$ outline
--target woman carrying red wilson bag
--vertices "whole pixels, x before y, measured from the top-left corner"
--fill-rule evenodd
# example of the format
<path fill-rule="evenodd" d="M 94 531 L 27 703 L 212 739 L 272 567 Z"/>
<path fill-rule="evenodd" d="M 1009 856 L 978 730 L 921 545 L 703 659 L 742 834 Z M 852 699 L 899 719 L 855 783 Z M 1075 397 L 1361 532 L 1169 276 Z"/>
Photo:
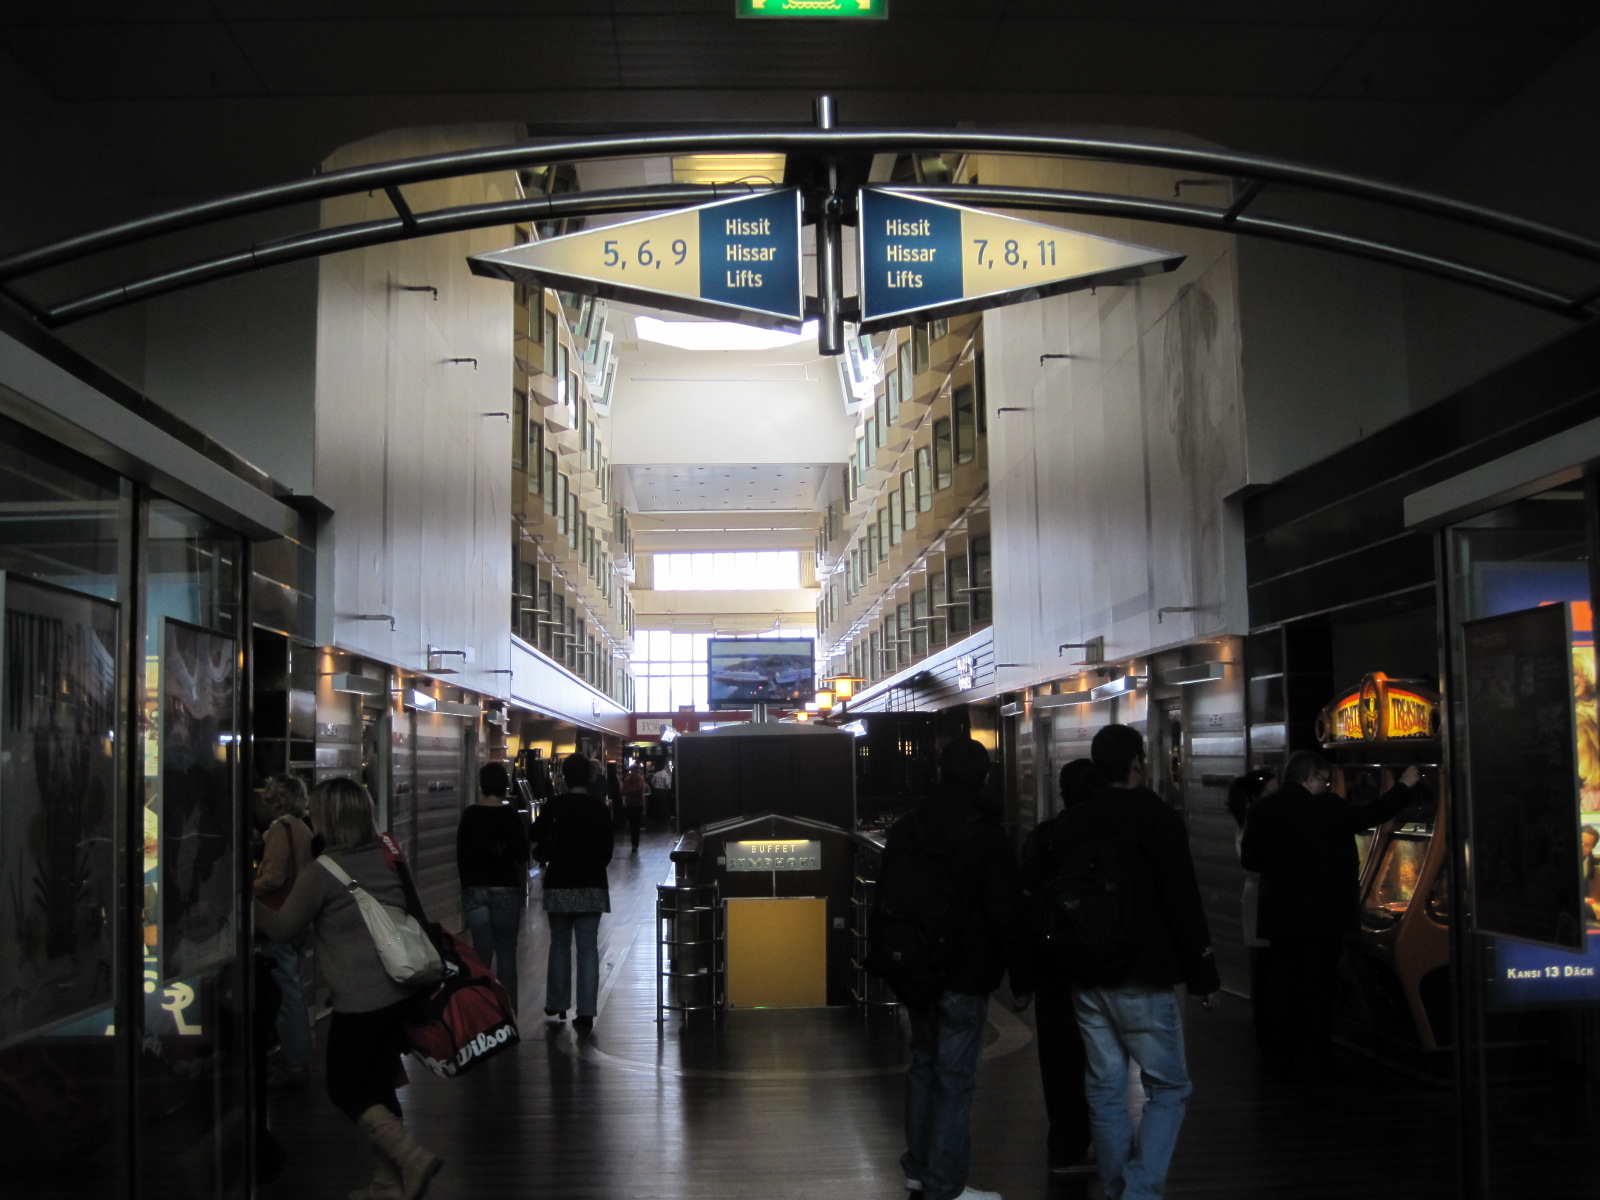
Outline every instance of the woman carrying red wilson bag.
<path fill-rule="evenodd" d="M 370 1185 L 352 1195 L 367 1200 L 417 1200 L 443 1165 L 443 1158 L 417 1143 L 403 1125 L 395 1088 L 399 1055 L 405 1050 L 405 1025 L 418 997 L 418 988 L 396 984 L 384 966 L 353 891 L 316 862 L 300 873 L 288 898 L 277 912 L 258 902 L 254 907 L 257 929 L 274 942 L 292 941 L 310 928 L 315 952 L 331 991 L 333 1009 L 327 1043 L 326 1075 L 329 1098 L 354 1122 L 371 1147 L 378 1164 Z M 352 780 L 334 779 L 319 784 L 310 794 L 311 827 L 324 838 L 327 855 L 365 892 L 389 908 L 405 910 L 406 896 L 401 876 L 388 862 L 376 828 L 373 805 L 364 787 Z"/>
<path fill-rule="evenodd" d="M 474 1065 L 519 1042 L 514 1006 L 505 988 L 467 941 L 427 919 L 401 848 L 387 832 L 379 835 L 386 857 L 397 872 L 406 898 L 406 909 L 427 932 L 444 963 L 444 980 L 420 992 L 406 1014 L 404 1030 L 405 1047 L 436 1075 L 451 1077 L 464 1073 Z"/>

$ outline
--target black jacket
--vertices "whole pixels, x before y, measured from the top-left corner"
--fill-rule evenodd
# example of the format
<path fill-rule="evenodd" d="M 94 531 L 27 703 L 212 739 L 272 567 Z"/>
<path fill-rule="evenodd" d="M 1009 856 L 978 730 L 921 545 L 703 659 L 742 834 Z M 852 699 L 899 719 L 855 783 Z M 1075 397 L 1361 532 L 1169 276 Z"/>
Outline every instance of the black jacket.
<path fill-rule="evenodd" d="M 1221 986 L 1182 816 L 1146 788 L 1105 788 L 1040 827 L 1041 837 L 1030 839 L 1031 853 L 1025 849 L 1028 877 L 1036 888 L 1056 873 L 1058 848 L 1098 830 L 1108 831 L 1140 864 L 1129 868 L 1145 879 L 1147 885 L 1135 899 L 1141 936 L 1139 953 L 1120 978 L 1081 981 L 1098 986 L 1142 985 L 1164 988 L 1182 982 L 1190 994 L 1209 995 Z"/>
<path fill-rule="evenodd" d="M 1414 789 L 1398 784 L 1373 803 L 1359 806 L 1330 791 L 1314 796 L 1301 785 L 1291 783 L 1252 806 L 1241 843 L 1241 866 L 1260 875 L 1258 934 L 1269 942 L 1340 935 L 1357 927 L 1359 915 L 1359 860 L 1353 835 L 1393 818 L 1415 795 Z"/>
<path fill-rule="evenodd" d="M 882 860 L 887 864 L 898 855 L 909 853 L 921 841 L 953 852 L 953 860 L 960 864 L 954 884 L 961 899 L 958 928 L 953 931 L 955 954 L 948 989 L 962 994 L 986 995 L 994 991 L 1009 972 L 1012 991 L 1019 995 L 1031 994 L 1034 987 L 1033 966 L 1027 943 L 1020 877 L 1010 842 L 1002 827 L 986 815 L 986 801 L 980 793 L 961 786 L 940 784 L 924 803 L 893 825 L 886 836 Z"/>
<path fill-rule="evenodd" d="M 556 796 L 542 804 L 539 817 L 531 824 L 530 837 L 537 847 L 536 856 L 544 865 L 543 880 L 545 889 L 604 888 L 608 886 L 606 869 L 613 855 L 614 837 L 611 816 L 604 802 L 584 792 L 568 792 Z"/>

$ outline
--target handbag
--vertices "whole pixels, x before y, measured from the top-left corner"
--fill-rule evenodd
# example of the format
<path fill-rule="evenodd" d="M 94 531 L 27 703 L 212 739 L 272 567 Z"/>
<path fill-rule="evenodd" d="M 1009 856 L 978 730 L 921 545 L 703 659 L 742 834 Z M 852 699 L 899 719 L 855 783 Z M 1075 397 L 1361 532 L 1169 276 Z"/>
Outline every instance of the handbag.
<path fill-rule="evenodd" d="M 514 1010 L 505 989 L 468 943 L 426 918 L 403 852 L 389 833 L 379 835 L 387 858 L 399 875 L 406 896 L 408 913 L 418 921 L 439 952 L 444 964 L 443 981 L 417 995 L 402 1031 L 407 1050 L 437 1076 L 455 1077 L 520 1041 Z"/>
<path fill-rule="evenodd" d="M 458 1076 L 520 1041 L 514 1010 L 505 989 L 467 943 L 441 927 L 438 931 L 447 965 L 446 978 L 437 987 L 419 996 L 403 1029 L 407 1049 L 433 1073 L 445 1077 Z"/>
<path fill-rule="evenodd" d="M 363 889 L 325 853 L 316 860 L 347 888 L 355 901 L 374 943 L 385 971 L 395 983 L 426 988 L 436 983 L 444 976 L 444 962 L 432 939 L 416 917 L 407 912 L 387 906 Z"/>

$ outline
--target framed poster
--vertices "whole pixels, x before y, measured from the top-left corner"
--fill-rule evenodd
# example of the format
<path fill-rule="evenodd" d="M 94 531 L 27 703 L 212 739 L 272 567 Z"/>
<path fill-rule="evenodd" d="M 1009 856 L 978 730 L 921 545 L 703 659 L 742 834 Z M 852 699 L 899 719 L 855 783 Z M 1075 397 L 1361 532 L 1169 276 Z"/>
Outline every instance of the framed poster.
<path fill-rule="evenodd" d="M 234 638 L 169 618 L 161 626 L 159 653 L 159 795 L 153 800 L 158 809 L 160 861 L 157 879 L 162 917 L 159 939 L 159 973 L 164 982 L 193 975 L 208 966 L 228 962 L 235 956 L 240 885 L 236 877 L 236 835 L 235 769 L 237 758 L 236 679 L 237 646 Z"/>
<path fill-rule="evenodd" d="M 1584 946 L 1576 724 L 1570 604 L 1554 603 L 1463 623 L 1464 663 L 1474 925 L 1479 931 L 1572 950 Z"/>
<path fill-rule="evenodd" d="M 117 783 L 115 731 L 119 726 L 117 649 L 120 636 L 120 605 L 26 577 L 0 573 L 5 630 L 0 649 L 0 880 L 6 880 L 5 917 L 0 927 L 0 1047 L 47 1026 L 56 1026 L 112 1006 L 115 975 L 113 933 Z"/>

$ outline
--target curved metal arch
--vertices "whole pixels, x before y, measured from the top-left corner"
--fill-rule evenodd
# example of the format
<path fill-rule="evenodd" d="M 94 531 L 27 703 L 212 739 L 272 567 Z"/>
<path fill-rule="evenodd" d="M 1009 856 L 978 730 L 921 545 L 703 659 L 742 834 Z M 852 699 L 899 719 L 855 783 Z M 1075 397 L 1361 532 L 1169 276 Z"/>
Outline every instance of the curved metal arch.
<path fill-rule="evenodd" d="M 0 260 L 0 286 L 102 252 L 225 220 L 345 195 L 384 190 L 396 208 L 396 218 L 299 234 L 139 279 L 52 306 L 34 305 L 7 286 L 4 293 L 46 325 L 59 325 L 214 279 L 345 249 L 537 218 L 676 207 L 702 202 L 714 192 L 686 185 L 507 202 L 415 214 L 398 190 L 407 184 L 564 162 L 695 153 L 768 151 L 821 161 L 889 152 L 956 152 L 1078 158 L 1195 171 L 1248 182 L 1241 198 L 1225 210 L 1166 203 L 1145 198 L 1027 189 L 955 187 L 903 189 L 971 203 L 987 191 L 991 205 L 1096 212 L 1286 240 L 1422 271 L 1572 317 L 1590 318 L 1600 287 L 1575 296 L 1459 261 L 1331 230 L 1245 214 L 1245 210 L 1267 184 L 1282 184 L 1366 201 L 1472 227 L 1600 264 L 1600 241 L 1497 210 L 1371 178 L 1262 156 L 1131 141 L 958 130 L 857 130 L 808 127 L 599 137 L 523 143 L 352 167 L 192 205 L 78 235 Z"/>

